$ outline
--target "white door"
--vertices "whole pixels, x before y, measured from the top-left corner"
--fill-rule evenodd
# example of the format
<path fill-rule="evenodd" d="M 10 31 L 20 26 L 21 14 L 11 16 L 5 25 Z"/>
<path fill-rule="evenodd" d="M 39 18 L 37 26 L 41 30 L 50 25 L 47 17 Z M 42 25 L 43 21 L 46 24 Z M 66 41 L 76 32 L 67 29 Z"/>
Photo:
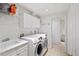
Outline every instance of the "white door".
<path fill-rule="evenodd" d="M 75 17 L 74 15 L 75 18 L 74 19 L 76 24 L 76 28 L 75 32 L 76 30 L 75 37 L 76 35 L 75 42 L 76 46 L 75 44 L 76 48 L 75 46 L 75 52 L 76 54 L 74 55 L 79 56 L 79 4 L 76 4 L 74 5 L 75 9 L 74 7 L 75 11 Z"/>
<path fill-rule="evenodd" d="M 72 4 L 70 10 L 69 15 L 68 13 L 67 24 L 67 42 L 66 40 L 67 48 L 67 53 L 71 55 L 79 55 L 79 5 L 75 4 Z"/>
<path fill-rule="evenodd" d="M 60 35 L 61 37 L 60 28 L 60 21 L 57 17 L 57 19 L 53 19 L 52 22 L 52 43 L 53 45 L 61 43 L 60 42 Z"/>

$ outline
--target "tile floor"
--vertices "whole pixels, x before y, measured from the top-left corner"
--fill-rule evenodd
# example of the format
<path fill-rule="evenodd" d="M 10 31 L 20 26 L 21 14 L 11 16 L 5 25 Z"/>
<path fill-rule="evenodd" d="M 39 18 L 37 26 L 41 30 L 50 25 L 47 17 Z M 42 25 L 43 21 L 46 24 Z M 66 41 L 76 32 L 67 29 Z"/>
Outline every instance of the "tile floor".
<path fill-rule="evenodd" d="M 65 45 L 62 41 L 60 44 L 52 46 L 54 47 L 50 49 L 48 49 L 48 51 L 45 56 L 68 56 L 65 52 Z"/>

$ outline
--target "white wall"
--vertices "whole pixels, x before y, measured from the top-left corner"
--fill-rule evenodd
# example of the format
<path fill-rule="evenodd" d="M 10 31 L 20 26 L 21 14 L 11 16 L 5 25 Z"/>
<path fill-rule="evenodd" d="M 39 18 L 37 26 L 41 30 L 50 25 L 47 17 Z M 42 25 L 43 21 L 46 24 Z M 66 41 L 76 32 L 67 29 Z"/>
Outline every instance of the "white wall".
<path fill-rule="evenodd" d="M 31 29 L 27 28 L 24 28 L 24 25 L 23 20 L 24 22 L 23 18 L 24 20 L 23 16 L 23 12 L 30 14 L 30 12 L 26 10 L 25 10 L 18 5 L 17 6 L 17 14 L 13 16 L 3 13 L 0 13 L 0 42 L 1 44 L 2 40 L 9 37 L 11 41 L 16 40 L 14 39 L 18 38 L 21 33 L 28 34 L 32 34 L 30 32 L 35 30 L 39 30 L 40 29 L 34 28 L 29 28 Z"/>
<path fill-rule="evenodd" d="M 18 21 L 18 14 L 17 14 L 13 16 L 11 16 L 7 14 L 0 13 L 0 44 L 2 40 L 9 37 L 12 41 L 13 40 L 17 38 L 18 36 L 19 38 L 19 34 Z"/>
<path fill-rule="evenodd" d="M 67 27 L 66 25 L 67 29 L 67 50 L 68 54 L 73 55 L 79 55 L 79 4 L 71 4 L 71 5 L 68 16 L 67 21 Z"/>
<path fill-rule="evenodd" d="M 47 34 L 48 43 L 48 47 L 51 48 L 51 17 L 45 17 L 47 18 L 42 18 L 41 20 L 41 24 L 40 33 L 44 33 Z"/>

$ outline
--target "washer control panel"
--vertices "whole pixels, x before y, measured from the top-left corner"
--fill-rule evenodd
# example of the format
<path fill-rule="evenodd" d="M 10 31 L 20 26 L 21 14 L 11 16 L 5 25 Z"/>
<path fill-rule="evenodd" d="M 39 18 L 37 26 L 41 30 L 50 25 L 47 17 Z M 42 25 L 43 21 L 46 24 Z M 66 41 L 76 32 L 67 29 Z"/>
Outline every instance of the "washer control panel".
<path fill-rule="evenodd" d="M 42 40 L 44 38 L 40 37 L 39 40 Z"/>

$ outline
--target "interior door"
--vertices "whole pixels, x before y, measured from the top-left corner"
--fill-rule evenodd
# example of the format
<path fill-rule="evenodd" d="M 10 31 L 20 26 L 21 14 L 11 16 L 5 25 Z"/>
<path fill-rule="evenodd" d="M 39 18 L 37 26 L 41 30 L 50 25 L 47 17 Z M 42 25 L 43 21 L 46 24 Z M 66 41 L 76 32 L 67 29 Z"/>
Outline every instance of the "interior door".
<path fill-rule="evenodd" d="M 60 35 L 61 37 L 60 28 L 60 21 L 57 17 L 57 20 L 56 18 L 52 20 L 52 43 L 53 45 L 61 43 L 60 42 Z"/>

